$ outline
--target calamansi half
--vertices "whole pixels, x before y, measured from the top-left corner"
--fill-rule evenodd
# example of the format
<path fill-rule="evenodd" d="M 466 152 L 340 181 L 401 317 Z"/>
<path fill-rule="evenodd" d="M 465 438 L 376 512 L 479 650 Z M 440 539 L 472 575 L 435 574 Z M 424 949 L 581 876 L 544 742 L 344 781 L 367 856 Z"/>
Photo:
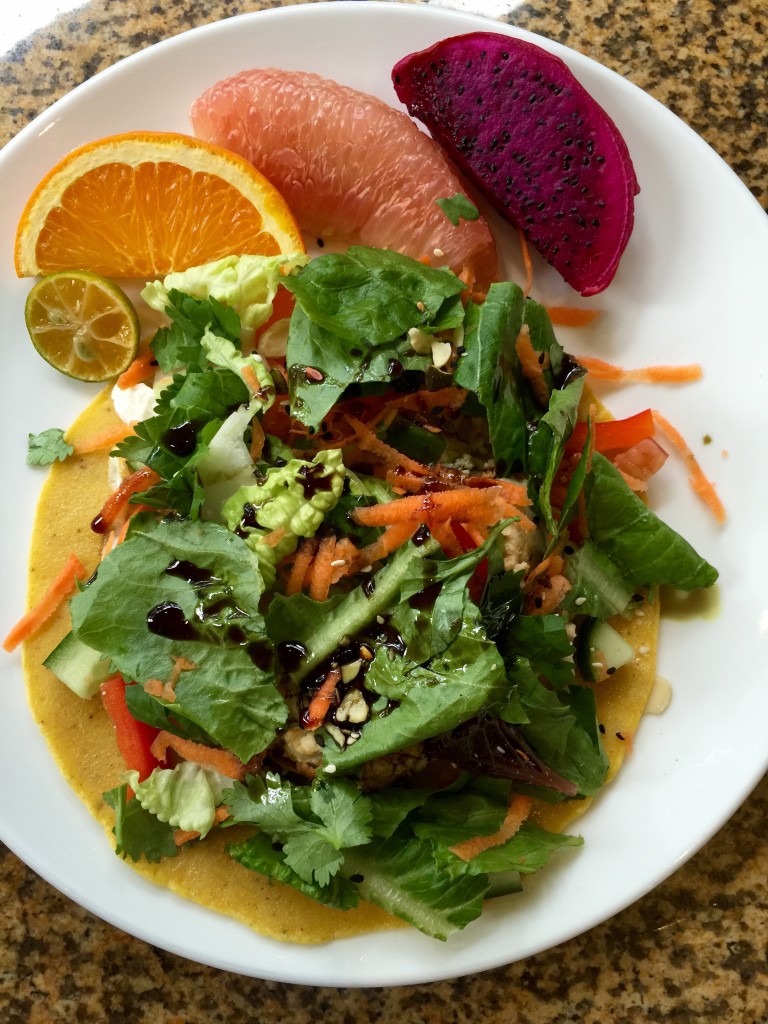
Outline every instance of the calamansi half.
<path fill-rule="evenodd" d="M 112 281 L 88 271 L 75 270 L 56 272 L 42 278 L 31 289 L 25 305 L 25 321 L 31 339 L 39 354 L 51 365 L 68 376 L 87 382 L 103 382 L 117 376 L 127 368 L 136 356 L 140 338 L 140 328 L 136 311 L 126 294 Z"/>

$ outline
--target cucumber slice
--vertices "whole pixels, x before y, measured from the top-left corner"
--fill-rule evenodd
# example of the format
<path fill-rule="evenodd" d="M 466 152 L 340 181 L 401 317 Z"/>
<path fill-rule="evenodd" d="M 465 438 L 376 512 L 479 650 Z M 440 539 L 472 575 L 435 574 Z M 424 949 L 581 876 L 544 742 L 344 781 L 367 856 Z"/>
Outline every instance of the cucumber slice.
<path fill-rule="evenodd" d="M 522 884 L 520 872 L 512 869 L 507 871 L 494 872 L 489 875 L 489 887 L 485 895 L 485 899 L 491 899 L 522 891 Z"/>
<path fill-rule="evenodd" d="M 110 675 L 110 660 L 85 644 L 70 631 L 60 642 L 48 656 L 42 664 L 78 696 L 84 699 L 89 699 L 98 691 L 99 685 Z"/>
<path fill-rule="evenodd" d="M 576 665 L 584 680 L 588 682 L 598 682 L 632 660 L 635 656 L 635 650 L 616 630 L 605 621 L 590 617 L 580 627 L 575 656 Z"/>

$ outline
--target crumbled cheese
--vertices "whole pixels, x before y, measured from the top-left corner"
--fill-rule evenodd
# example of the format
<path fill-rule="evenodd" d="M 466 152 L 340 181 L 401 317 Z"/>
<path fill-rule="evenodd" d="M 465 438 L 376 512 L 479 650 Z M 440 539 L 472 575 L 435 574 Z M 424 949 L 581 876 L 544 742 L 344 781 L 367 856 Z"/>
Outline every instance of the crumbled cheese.
<path fill-rule="evenodd" d="M 111 396 L 113 405 L 118 416 L 124 423 L 129 424 L 147 419 L 152 416 L 156 401 L 156 395 L 154 389 L 143 382 L 127 388 L 121 388 L 115 385 L 112 390 Z"/>

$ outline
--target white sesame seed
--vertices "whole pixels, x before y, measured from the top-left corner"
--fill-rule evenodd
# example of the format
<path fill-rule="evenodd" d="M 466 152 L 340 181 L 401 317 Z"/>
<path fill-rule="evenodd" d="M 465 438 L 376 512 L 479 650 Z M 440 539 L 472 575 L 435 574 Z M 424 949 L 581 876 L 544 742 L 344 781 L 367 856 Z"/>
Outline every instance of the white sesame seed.
<path fill-rule="evenodd" d="M 324 770 L 326 774 L 332 774 L 336 772 L 336 765 L 332 764 L 326 765 Z"/>
<path fill-rule="evenodd" d="M 640 645 L 637 650 L 638 654 L 643 655 L 647 654 L 649 651 L 649 647 L 646 645 Z"/>
<path fill-rule="evenodd" d="M 579 596 L 581 597 L 576 598 L 574 603 L 578 606 L 579 606 L 585 603 L 587 599 L 583 596 Z"/>
<path fill-rule="evenodd" d="M 378 615 L 376 617 L 376 621 L 379 625 L 383 625 L 385 622 L 384 616 Z"/>
<path fill-rule="evenodd" d="M 346 564 L 345 559 L 335 559 L 330 562 L 330 567 L 337 567 L 342 566 Z"/>
<path fill-rule="evenodd" d="M 364 573 L 368 573 L 372 571 L 373 566 L 369 564 L 363 567 L 362 567 L 360 571 Z"/>
<path fill-rule="evenodd" d="M 433 253 L 436 257 L 441 258 L 445 255 L 443 250 L 439 248 L 434 248 Z"/>
<path fill-rule="evenodd" d="M 420 312 L 423 312 L 426 308 L 424 303 L 420 300 L 415 304 Z"/>

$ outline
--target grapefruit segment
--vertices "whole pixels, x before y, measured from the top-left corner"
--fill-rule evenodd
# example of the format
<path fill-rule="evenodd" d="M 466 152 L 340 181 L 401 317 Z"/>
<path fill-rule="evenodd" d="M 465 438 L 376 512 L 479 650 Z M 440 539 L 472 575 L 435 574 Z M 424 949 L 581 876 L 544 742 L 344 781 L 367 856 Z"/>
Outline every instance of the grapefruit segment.
<path fill-rule="evenodd" d="M 480 288 L 486 288 L 496 275 L 498 255 L 486 220 L 451 222 L 435 201 L 467 193 L 467 187 L 437 145 L 404 114 L 378 99 L 314 74 L 273 69 L 251 69 L 215 84 L 194 102 L 191 115 L 194 134 L 244 156 L 281 191 L 307 236 L 396 250 L 418 259 L 428 255 L 435 265 L 447 265 L 460 274 L 467 268 Z"/>
<path fill-rule="evenodd" d="M 404 57 L 392 71 L 396 93 L 412 115 L 423 123 L 459 167 L 505 217 L 516 226 L 573 288 L 587 297 L 605 289 L 614 276 L 634 225 L 634 195 L 640 190 L 626 145 L 614 122 L 581 85 L 563 61 L 534 43 L 493 32 L 477 32 L 448 38 L 423 51 Z"/>

